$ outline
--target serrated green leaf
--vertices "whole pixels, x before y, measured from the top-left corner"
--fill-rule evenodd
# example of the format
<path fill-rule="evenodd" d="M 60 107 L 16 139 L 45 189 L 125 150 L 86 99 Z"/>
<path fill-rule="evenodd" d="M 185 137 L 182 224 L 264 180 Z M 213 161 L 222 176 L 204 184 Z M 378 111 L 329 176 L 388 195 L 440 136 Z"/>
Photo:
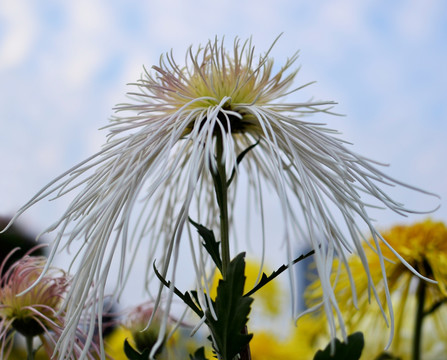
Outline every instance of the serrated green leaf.
<path fill-rule="evenodd" d="M 129 360 L 147 360 L 149 359 L 150 349 L 146 349 L 141 353 L 140 353 L 131 346 L 127 340 L 128 339 L 125 339 L 124 346 L 124 350 L 125 354 Z"/>
<path fill-rule="evenodd" d="M 258 145 L 260 141 L 260 139 L 255 143 L 253 144 L 248 147 L 237 156 L 236 162 L 236 166 L 238 166 L 239 164 L 248 152 Z M 236 167 L 233 170 L 229 180 L 227 181 L 227 185 L 228 187 L 231 183 L 233 179 L 236 172 Z"/>
<path fill-rule="evenodd" d="M 204 242 L 202 244 L 210 255 L 218 269 L 222 272 L 222 262 L 220 254 L 220 245 L 219 247 L 220 242 L 216 241 L 213 231 L 209 229 L 202 225 L 195 222 L 190 218 L 188 219 L 191 223 L 197 230 L 199 234 L 202 238 Z"/>
<path fill-rule="evenodd" d="M 188 355 L 190 356 L 190 360 L 208 360 L 205 356 L 205 349 L 206 348 L 202 347 L 198 349 L 197 349 L 193 355 Z"/>
<path fill-rule="evenodd" d="M 204 313 L 203 312 L 196 304 L 192 299 L 189 293 L 188 292 L 182 293 L 178 288 L 174 287 L 174 293 L 188 305 L 199 317 L 203 317 Z M 164 279 L 157 269 L 155 265 L 155 261 L 154 260 L 153 267 L 154 271 L 157 277 L 163 285 L 167 287 L 168 288 L 170 288 L 171 284 L 171 282 Z M 193 290 L 193 295 L 197 303 L 198 303 L 197 293 Z"/>
<path fill-rule="evenodd" d="M 228 266 L 226 278 L 219 281 L 216 298 L 213 302 L 213 306 L 218 320 L 215 320 L 208 309 L 205 314 L 207 319 L 206 322 L 213 336 L 215 349 L 223 359 L 233 359 L 249 342 L 253 335 L 242 333 L 248 321 L 248 316 L 251 309 L 252 298 L 243 296 L 245 280 L 245 253 L 241 253 L 234 258 Z"/>
<path fill-rule="evenodd" d="M 436 311 L 439 308 L 444 304 L 447 303 L 447 298 L 444 298 L 436 302 L 426 311 L 424 311 L 423 315 L 424 317 L 429 315 Z"/>
<path fill-rule="evenodd" d="M 362 332 L 357 332 L 349 335 L 346 343 L 342 342 L 335 338 L 335 351 L 331 356 L 331 342 L 323 351 L 319 350 L 315 355 L 313 360 L 359 360 L 364 346 L 364 338 Z"/>
<path fill-rule="evenodd" d="M 283 264 L 282 266 L 275 271 L 272 272 L 270 276 L 267 276 L 264 272 L 262 275 L 260 280 L 257 285 L 244 295 L 245 296 L 250 296 L 260 289 L 279 275 L 287 269 L 289 268 L 289 265 L 287 265 Z M 315 253 L 314 249 L 306 254 L 304 254 L 295 259 L 291 264 L 292 265 L 293 265 L 309 257 Z"/>
<path fill-rule="evenodd" d="M 397 357 L 388 352 L 383 352 L 374 360 L 403 360 L 399 357 Z"/>

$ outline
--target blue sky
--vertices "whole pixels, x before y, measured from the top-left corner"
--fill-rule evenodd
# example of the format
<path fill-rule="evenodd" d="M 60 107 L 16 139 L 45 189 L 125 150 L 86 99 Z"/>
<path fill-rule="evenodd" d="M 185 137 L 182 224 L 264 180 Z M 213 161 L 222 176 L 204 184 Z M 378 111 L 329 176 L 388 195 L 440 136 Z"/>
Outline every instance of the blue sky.
<path fill-rule="evenodd" d="M 296 95 L 301 101 L 311 97 L 339 102 L 336 111 L 346 116 L 315 118 L 317 122 L 327 122 L 330 128 L 339 129 L 357 152 L 374 159 L 391 165 L 386 172 L 403 181 L 436 193 L 442 197 L 441 202 L 398 189 L 390 191 L 414 209 L 427 210 L 441 203 L 441 209 L 431 216 L 447 222 L 447 168 L 445 159 L 447 154 L 447 3 L 443 0 L 375 1 L 336 0 L 332 1 L 253 0 L 209 1 L 170 0 L 156 1 L 102 1 L 80 0 L 68 2 L 16 0 L 0 2 L 0 152 L 2 168 L 0 179 L 0 215 L 11 215 L 38 190 L 53 178 L 100 148 L 106 133 L 96 130 L 107 124 L 114 105 L 125 100 L 126 84 L 138 79 L 144 65 L 148 67 L 157 63 L 160 54 L 172 48 L 180 63 L 188 46 L 202 43 L 217 36 L 225 36 L 230 45 L 235 35 L 244 38 L 251 36 L 259 52 L 265 51 L 279 34 L 284 33 L 272 52 L 279 65 L 297 50 L 301 53 L 298 63 L 302 66 L 298 79 L 301 84 L 314 80 L 318 83 Z M 51 203 L 42 203 L 23 217 L 23 222 L 37 232 L 50 223 L 64 208 L 68 200 Z M 373 214 L 380 226 L 417 220 L 423 217 L 416 215 L 405 219 L 389 212 L 378 212 Z"/>

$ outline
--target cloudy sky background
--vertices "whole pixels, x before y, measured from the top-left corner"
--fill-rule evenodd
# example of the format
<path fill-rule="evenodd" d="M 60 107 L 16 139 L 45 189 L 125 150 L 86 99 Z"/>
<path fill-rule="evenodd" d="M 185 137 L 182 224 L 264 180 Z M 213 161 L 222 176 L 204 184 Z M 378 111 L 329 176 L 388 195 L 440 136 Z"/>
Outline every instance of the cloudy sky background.
<path fill-rule="evenodd" d="M 333 100 L 339 103 L 335 110 L 347 116 L 315 118 L 342 132 L 344 138 L 354 143 L 353 148 L 359 153 L 391 165 L 386 171 L 391 176 L 441 195 L 440 201 L 398 190 L 390 191 L 413 208 L 427 210 L 441 203 L 441 208 L 432 217 L 447 222 L 447 165 L 447 4 L 444 0 L 408 1 L 370 1 L 342 0 L 325 1 L 259 0 L 215 1 L 211 0 L 109 1 L 78 0 L 69 2 L 51 1 L 14 0 L 0 2 L 0 147 L 1 165 L 0 188 L 0 215 L 11 215 L 39 189 L 53 178 L 98 150 L 104 141 L 105 132 L 96 130 L 107 123 L 114 105 L 125 100 L 125 93 L 132 89 L 125 85 L 139 78 L 143 65 L 148 67 L 157 63 L 160 54 L 172 48 L 180 63 L 188 46 L 206 42 L 210 38 L 225 36 L 230 46 L 235 35 L 244 39 L 252 35 L 258 52 L 264 52 L 280 33 L 284 33 L 272 53 L 279 65 L 298 49 L 301 55 L 298 61 L 302 68 L 297 80 L 301 84 L 314 80 L 318 83 L 294 97 L 298 101 L 306 100 L 312 95 L 318 99 Z M 42 231 L 67 205 L 63 202 L 43 203 L 26 213 L 22 220 L 34 232 Z M 424 217 L 417 215 L 405 219 L 389 212 L 376 212 L 377 223 L 383 227 L 399 222 L 411 222 Z"/>

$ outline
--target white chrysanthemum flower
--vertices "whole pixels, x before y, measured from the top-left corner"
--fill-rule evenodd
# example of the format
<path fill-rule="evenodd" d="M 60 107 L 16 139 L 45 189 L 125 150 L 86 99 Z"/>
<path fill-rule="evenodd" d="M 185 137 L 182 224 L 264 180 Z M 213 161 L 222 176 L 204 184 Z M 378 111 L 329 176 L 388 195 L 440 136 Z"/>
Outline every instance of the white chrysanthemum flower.
<path fill-rule="evenodd" d="M 255 143 L 259 142 L 245 157 L 239 166 L 238 173 L 247 173 L 248 188 L 255 196 L 253 203 L 262 208 L 260 182 L 268 183 L 276 192 L 284 218 L 283 236 L 291 263 L 293 248 L 306 238 L 315 251 L 314 257 L 324 292 L 323 305 L 328 315 L 330 326 L 335 336 L 334 310 L 343 324 L 330 280 L 333 256 L 339 255 L 346 265 L 345 250 L 359 254 L 375 294 L 365 255 L 361 243 L 358 219 L 368 226 L 375 242 L 384 241 L 370 222 L 361 194 L 366 193 L 377 199 L 380 205 L 400 213 L 409 211 L 388 196 L 380 187 L 390 184 L 401 184 L 379 171 L 371 161 L 349 150 L 335 132 L 322 124 L 303 120 L 305 115 L 329 111 L 334 102 L 284 102 L 284 98 L 302 88 L 290 89 L 298 70 L 290 70 L 298 55 L 292 56 L 276 74 L 269 51 L 256 58 L 251 40 L 242 42 L 235 40 L 233 50 L 227 51 L 217 39 L 194 51 L 190 48 L 187 53 L 185 66 L 178 65 L 171 52 L 161 57 L 159 65 L 145 72 L 130 95 L 135 102 L 118 106 L 116 111 L 127 114 L 114 118 L 109 126 L 109 138 L 101 151 L 64 173 L 44 188 L 18 212 L 18 216 L 35 203 L 47 197 L 61 197 L 68 193 L 77 194 L 59 221 L 46 230 L 56 232 L 50 261 L 58 249 L 79 240 L 83 242 L 79 266 L 65 304 L 70 320 L 58 345 L 61 351 L 70 351 L 76 327 L 82 317 L 85 305 L 103 299 L 106 280 L 113 256 L 120 256 L 121 271 L 117 291 L 124 285 L 129 266 L 127 262 L 144 241 L 148 247 L 147 269 L 149 273 L 157 250 L 163 252 L 158 265 L 163 276 L 168 276 L 174 285 L 181 240 L 190 241 L 192 262 L 196 271 L 196 287 L 206 286 L 209 275 L 205 271 L 210 262 L 188 223 L 188 216 L 210 228 L 218 228 L 219 214 L 215 199 L 211 170 L 216 168 L 216 148 L 221 148 L 228 179 L 237 165 L 237 155 Z M 168 314 L 173 292 L 160 288 L 157 301 L 163 296 Z M 234 206 L 236 184 L 241 179 L 235 178 L 229 189 L 230 217 Z M 336 208 L 344 220 L 347 231 L 342 231 L 328 207 Z M 98 306 L 91 310 L 93 327 Z M 379 254 L 383 270 L 383 257 Z"/>

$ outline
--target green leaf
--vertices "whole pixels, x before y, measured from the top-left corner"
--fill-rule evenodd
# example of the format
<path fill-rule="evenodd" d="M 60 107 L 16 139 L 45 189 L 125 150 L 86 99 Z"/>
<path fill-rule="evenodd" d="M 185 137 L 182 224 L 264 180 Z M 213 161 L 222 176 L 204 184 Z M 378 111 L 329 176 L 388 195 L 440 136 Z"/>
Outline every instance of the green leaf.
<path fill-rule="evenodd" d="M 243 296 L 245 280 L 245 253 L 241 253 L 234 258 L 228 266 L 226 278 L 219 281 L 216 300 L 212 303 L 217 316 L 217 320 L 213 318 L 210 310 L 206 310 L 206 322 L 213 336 L 215 351 L 224 359 L 233 359 L 249 342 L 253 335 L 242 333 L 245 329 L 253 300 L 252 298 Z"/>
<path fill-rule="evenodd" d="M 272 272 L 270 276 L 267 276 L 264 272 L 258 284 L 243 296 L 250 296 L 275 278 L 283 272 L 290 266 L 288 265 L 283 265 L 275 271 Z M 306 254 L 302 255 L 294 260 L 291 264 L 292 265 L 293 265 L 309 257 L 315 253 L 314 249 Z"/>
<path fill-rule="evenodd" d="M 200 347 L 202 348 L 197 349 L 193 355 L 190 355 L 190 360 L 208 360 L 205 356 L 205 349 L 204 347 Z"/>
<path fill-rule="evenodd" d="M 387 352 L 383 352 L 374 360 L 403 360 L 399 357 L 396 357 L 393 355 Z"/>
<path fill-rule="evenodd" d="M 189 293 L 188 292 L 182 293 L 178 288 L 174 287 L 174 293 L 188 305 L 199 317 L 203 317 L 204 313 L 203 312 L 196 304 L 192 299 Z M 160 280 L 162 284 L 168 288 L 170 288 L 171 284 L 171 282 L 164 279 L 157 269 L 155 265 L 155 261 L 154 260 L 153 267 L 154 271 L 158 279 Z M 191 291 L 192 294 L 197 303 L 198 303 L 197 291 Z"/>
<path fill-rule="evenodd" d="M 260 141 L 260 139 L 255 143 L 253 144 L 248 147 L 237 156 L 236 162 L 236 166 L 238 166 L 239 164 L 248 152 L 258 145 Z M 227 181 L 227 185 L 228 187 L 231 183 L 233 179 L 236 172 L 236 167 L 233 170 L 229 180 Z"/>
<path fill-rule="evenodd" d="M 125 339 L 124 346 L 124 350 L 125 354 L 129 360 L 147 360 L 149 359 L 150 349 L 146 349 L 141 353 L 140 353 L 131 346 L 127 340 L 128 339 Z"/>
<path fill-rule="evenodd" d="M 423 315 L 424 317 L 429 315 L 436 311 L 439 308 L 444 304 L 447 303 L 447 298 L 443 298 L 432 305 L 431 308 L 426 311 L 424 311 Z"/>
<path fill-rule="evenodd" d="M 216 241 L 213 231 L 207 228 L 202 225 L 195 222 L 189 217 L 189 220 L 193 226 L 197 229 L 199 234 L 202 238 L 204 240 L 203 245 L 211 257 L 218 269 L 222 272 L 222 259 L 221 261 L 219 242 Z"/>
<path fill-rule="evenodd" d="M 362 332 L 357 332 L 349 335 L 346 343 L 342 342 L 335 338 L 335 350 L 331 356 L 331 342 L 323 351 L 319 350 L 315 355 L 313 360 L 359 360 L 364 346 L 364 338 Z"/>

